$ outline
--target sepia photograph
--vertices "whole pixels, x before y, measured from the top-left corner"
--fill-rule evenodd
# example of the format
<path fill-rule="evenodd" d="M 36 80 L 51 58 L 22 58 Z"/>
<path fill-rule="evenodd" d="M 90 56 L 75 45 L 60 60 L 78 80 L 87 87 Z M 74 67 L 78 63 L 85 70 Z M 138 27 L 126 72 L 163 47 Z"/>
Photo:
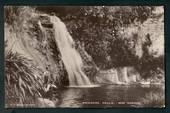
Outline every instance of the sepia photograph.
<path fill-rule="evenodd" d="M 5 108 L 165 108 L 165 66 L 164 59 L 165 55 L 164 24 L 164 6 L 4 6 L 4 45 L 5 59 L 4 57 L 5 69 L 4 81 L 5 87 Z"/>

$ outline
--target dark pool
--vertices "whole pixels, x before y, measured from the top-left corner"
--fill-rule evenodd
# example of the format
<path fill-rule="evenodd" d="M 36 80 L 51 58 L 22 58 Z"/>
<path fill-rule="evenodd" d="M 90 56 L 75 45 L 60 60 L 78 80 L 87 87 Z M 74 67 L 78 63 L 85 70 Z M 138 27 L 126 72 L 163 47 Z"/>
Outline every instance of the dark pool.
<path fill-rule="evenodd" d="M 88 88 L 67 88 L 61 91 L 61 97 L 60 102 L 57 106 L 57 107 L 68 108 L 108 108 L 127 107 L 164 107 L 165 103 L 164 89 L 164 85 L 145 85 L 134 84 L 130 85 L 101 85 L 100 87 Z"/>

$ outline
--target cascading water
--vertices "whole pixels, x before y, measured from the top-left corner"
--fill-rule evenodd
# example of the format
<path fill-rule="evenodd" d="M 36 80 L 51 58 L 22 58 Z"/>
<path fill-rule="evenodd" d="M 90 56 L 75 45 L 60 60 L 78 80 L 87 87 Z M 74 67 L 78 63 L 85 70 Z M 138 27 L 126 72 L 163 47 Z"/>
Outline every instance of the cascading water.
<path fill-rule="evenodd" d="M 116 84 L 120 84 L 121 82 L 120 83 L 119 78 L 116 70 L 115 73 L 113 77 L 113 81 L 114 80 Z"/>
<path fill-rule="evenodd" d="M 60 21 L 60 19 L 58 17 L 54 16 L 50 16 L 50 20 L 53 25 L 54 30 L 55 40 L 61 54 L 62 60 L 66 69 L 66 70 L 68 74 L 69 80 L 69 85 L 72 86 L 84 86 L 91 85 L 90 81 L 83 71 L 82 72 L 82 68 L 83 64 L 82 59 L 80 55 L 76 49 L 74 47 L 74 42 L 72 38 L 68 32 L 66 27 L 64 23 Z"/>
<path fill-rule="evenodd" d="M 129 81 L 127 74 L 127 67 L 122 67 L 124 68 L 121 67 L 119 68 L 117 68 L 117 74 L 120 82 L 126 83 L 130 82 Z"/>
<path fill-rule="evenodd" d="M 124 67 L 123 70 L 123 79 L 127 84 L 129 82 L 127 74 L 127 67 Z"/>

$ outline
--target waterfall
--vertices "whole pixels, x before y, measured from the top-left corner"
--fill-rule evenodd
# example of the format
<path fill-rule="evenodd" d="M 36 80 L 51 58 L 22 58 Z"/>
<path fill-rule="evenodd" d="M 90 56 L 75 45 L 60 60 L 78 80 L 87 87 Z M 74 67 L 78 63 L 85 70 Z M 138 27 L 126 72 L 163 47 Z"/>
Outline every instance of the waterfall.
<path fill-rule="evenodd" d="M 126 83 L 130 82 L 129 81 L 127 74 L 127 67 L 120 67 L 118 68 L 117 69 L 118 77 L 120 82 Z"/>
<path fill-rule="evenodd" d="M 118 74 L 116 69 L 115 72 L 113 79 L 114 77 L 113 81 L 114 79 L 115 83 L 120 84 L 120 83 L 119 79 Z"/>
<path fill-rule="evenodd" d="M 126 84 L 127 83 L 129 82 L 127 74 L 127 67 L 124 67 L 123 70 L 123 78 Z"/>
<path fill-rule="evenodd" d="M 68 73 L 69 83 L 70 86 L 78 86 L 91 85 L 91 84 L 88 78 L 82 70 L 82 68 L 83 64 L 82 59 L 80 55 L 76 49 L 74 47 L 74 42 L 72 38 L 67 30 L 66 26 L 65 25 L 58 17 L 54 16 L 50 16 L 50 20 L 53 25 L 54 31 L 54 37 L 57 45 L 61 54 L 61 57 L 67 72 Z"/>

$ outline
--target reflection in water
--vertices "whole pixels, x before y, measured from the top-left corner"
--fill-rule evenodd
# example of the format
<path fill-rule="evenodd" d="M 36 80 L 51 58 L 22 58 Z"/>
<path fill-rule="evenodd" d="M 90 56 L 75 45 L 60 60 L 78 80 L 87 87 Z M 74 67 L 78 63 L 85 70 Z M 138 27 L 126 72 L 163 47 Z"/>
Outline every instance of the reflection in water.
<path fill-rule="evenodd" d="M 62 91 L 61 104 L 57 107 L 78 108 L 96 108 L 101 107 L 99 108 L 118 107 L 161 107 L 163 106 L 165 101 L 164 94 L 164 89 L 162 85 L 147 85 L 146 87 L 139 85 L 104 85 L 100 87 L 90 88 L 69 88 Z M 147 99 L 150 98 L 151 96 L 151 99 Z"/>

